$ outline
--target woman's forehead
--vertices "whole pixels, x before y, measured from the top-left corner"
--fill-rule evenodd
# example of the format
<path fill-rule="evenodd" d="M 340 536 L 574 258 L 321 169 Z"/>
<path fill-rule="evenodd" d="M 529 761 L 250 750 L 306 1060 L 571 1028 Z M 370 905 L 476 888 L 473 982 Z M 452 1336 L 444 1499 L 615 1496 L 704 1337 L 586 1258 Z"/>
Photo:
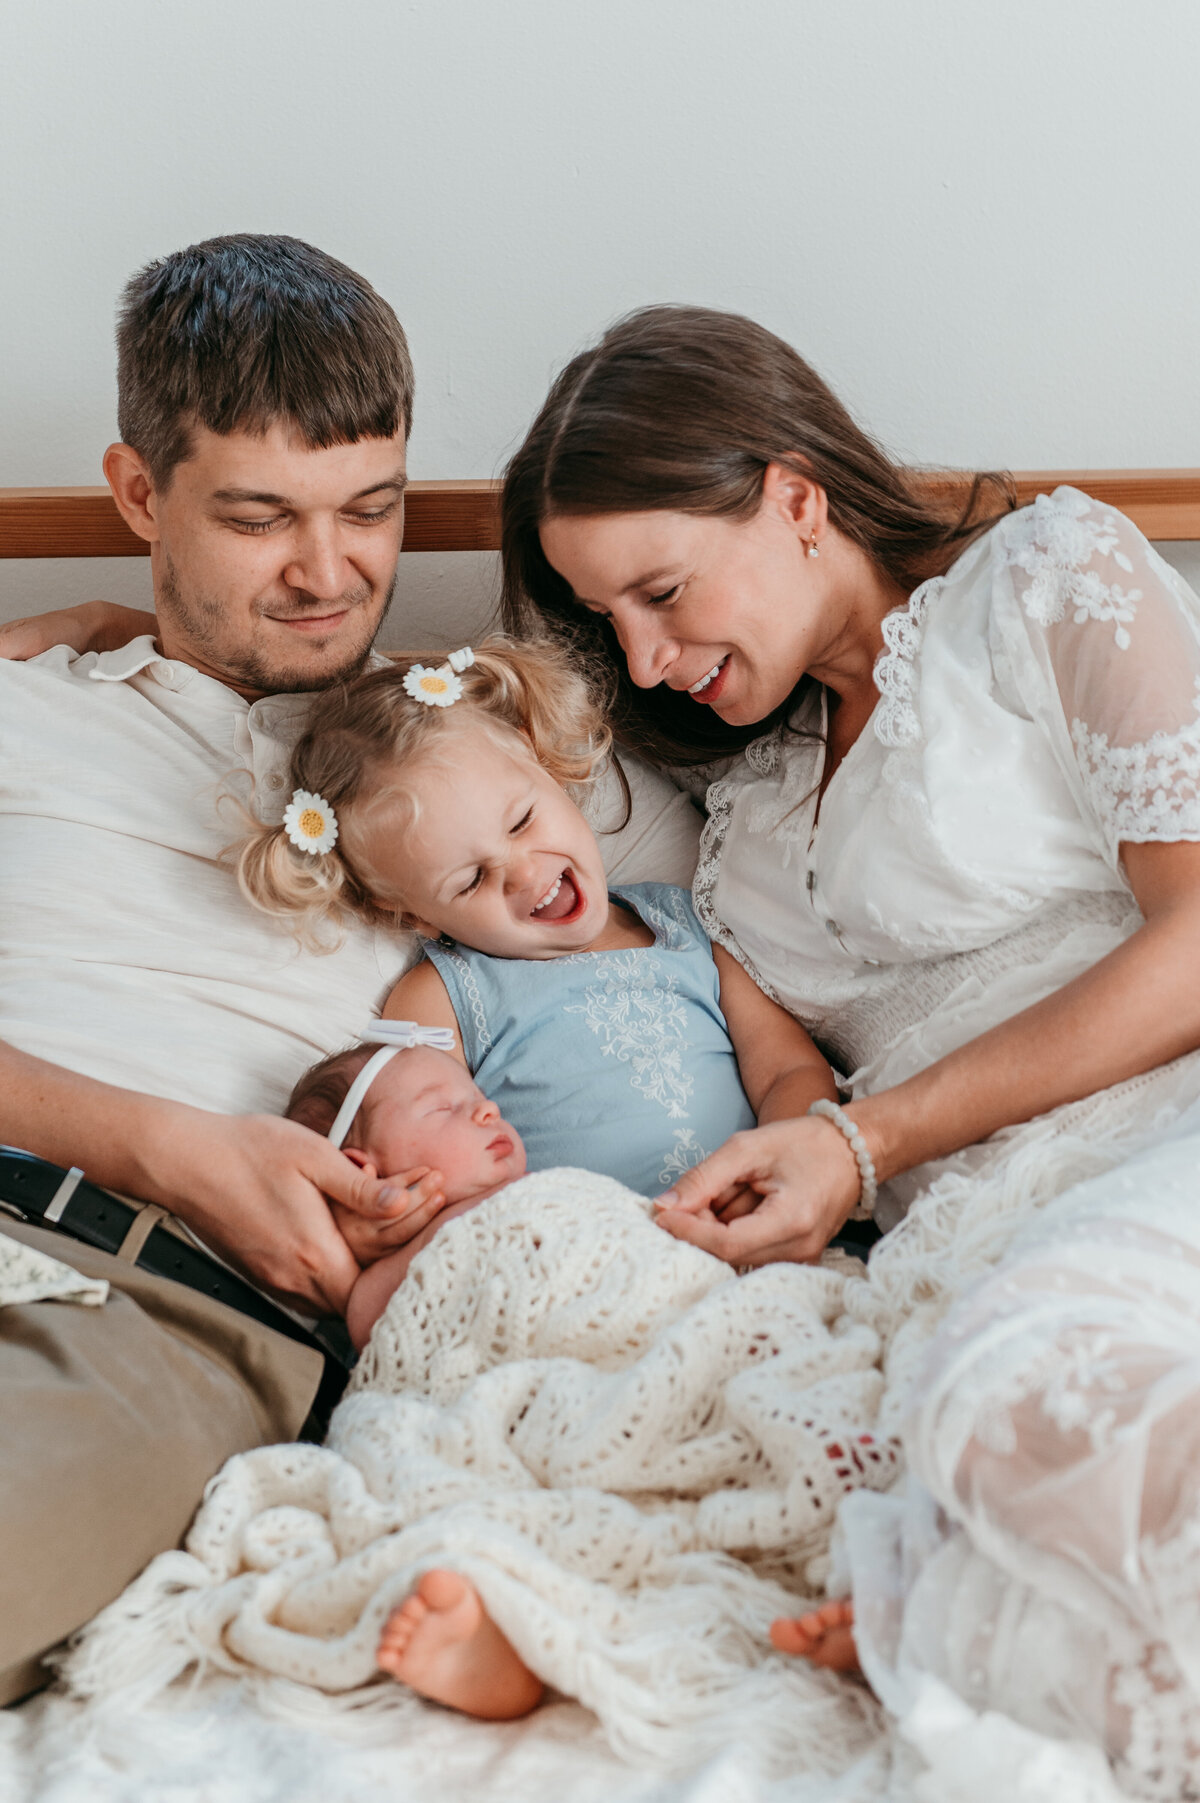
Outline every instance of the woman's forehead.
<path fill-rule="evenodd" d="M 679 559 L 692 551 L 714 523 L 708 516 L 651 510 L 615 514 L 550 516 L 539 528 L 543 550 L 550 564 L 569 582 L 581 603 L 600 602 L 639 588 L 652 588 L 668 576 L 676 574 Z"/>

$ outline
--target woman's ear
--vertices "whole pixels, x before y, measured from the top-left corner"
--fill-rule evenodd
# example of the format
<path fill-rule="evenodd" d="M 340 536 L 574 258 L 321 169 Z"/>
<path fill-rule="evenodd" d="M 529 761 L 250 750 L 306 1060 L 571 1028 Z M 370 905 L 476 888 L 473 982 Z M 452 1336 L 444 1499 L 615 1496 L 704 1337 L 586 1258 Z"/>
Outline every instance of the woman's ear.
<path fill-rule="evenodd" d="M 814 532 L 819 540 L 825 532 L 828 519 L 828 505 L 826 490 L 810 477 L 782 462 L 770 462 L 764 472 L 762 488 L 763 503 L 795 530 L 801 539 L 810 540 Z"/>

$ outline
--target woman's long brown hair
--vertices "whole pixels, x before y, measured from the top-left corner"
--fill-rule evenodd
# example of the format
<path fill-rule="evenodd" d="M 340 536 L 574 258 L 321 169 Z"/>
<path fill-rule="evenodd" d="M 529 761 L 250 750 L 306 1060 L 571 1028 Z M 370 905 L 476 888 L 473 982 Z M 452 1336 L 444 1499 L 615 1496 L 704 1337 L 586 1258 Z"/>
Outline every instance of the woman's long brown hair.
<path fill-rule="evenodd" d="M 814 370 L 787 343 L 745 317 L 695 307 L 659 306 L 637 311 L 615 325 L 594 348 L 575 357 L 559 375 L 529 433 L 507 468 L 502 497 L 503 622 L 515 634 L 553 632 L 565 641 L 606 706 L 617 741 L 660 764 L 695 765 L 739 749 L 793 711 L 809 679 L 803 678 L 777 713 L 748 727 L 732 727 L 664 684 L 645 691 L 634 685 L 610 625 L 585 610 L 543 554 L 538 528 L 551 516 L 667 510 L 747 520 L 759 507 L 766 466 L 778 462 L 819 483 L 828 497 L 828 520 L 896 583 L 909 590 L 948 567 L 969 543 L 1017 503 L 1011 477 L 992 473 L 976 476 L 965 505 L 945 512 L 918 491 L 912 480 L 861 428 Z"/>

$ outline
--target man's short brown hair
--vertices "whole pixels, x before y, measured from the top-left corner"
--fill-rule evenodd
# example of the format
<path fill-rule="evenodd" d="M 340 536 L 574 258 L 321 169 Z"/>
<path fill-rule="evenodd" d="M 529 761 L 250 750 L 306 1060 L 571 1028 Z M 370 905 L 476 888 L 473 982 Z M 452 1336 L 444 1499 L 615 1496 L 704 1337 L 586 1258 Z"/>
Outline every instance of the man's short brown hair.
<path fill-rule="evenodd" d="M 118 418 L 122 439 L 142 455 L 158 488 L 167 488 L 175 467 L 190 455 L 190 431 L 197 424 L 223 436 L 239 430 L 260 434 L 281 423 L 313 450 L 411 430 L 414 381 L 406 337 L 393 310 L 363 278 L 327 254 L 291 237 L 240 234 L 216 238 L 166 256 L 134 275 L 123 292 L 118 321 Z"/>

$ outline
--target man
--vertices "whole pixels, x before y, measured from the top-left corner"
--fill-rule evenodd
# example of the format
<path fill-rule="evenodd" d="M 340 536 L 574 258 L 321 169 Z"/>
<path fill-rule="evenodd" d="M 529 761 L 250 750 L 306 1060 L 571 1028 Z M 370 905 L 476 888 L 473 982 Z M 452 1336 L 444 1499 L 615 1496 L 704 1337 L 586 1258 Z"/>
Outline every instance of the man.
<path fill-rule="evenodd" d="M 102 1310 L 46 1301 L 0 1309 L 0 1531 L 7 1556 L 0 1600 L 0 1703 L 40 1683 L 39 1655 L 108 1601 L 155 1552 L 178 1541 L 208 1477 L 232 1452 L 298 1432 L 321 1375 L 316 1353 L 132 1261 L 164 1209 L 259 1284 L 318 1311 L 340 1310 L 362 1262 L 406 1238 L 437 1204 L 436 1173 L 372 1182 L 337 1150 L 277 1112 L 299 1071 L 357 1034 L 413 954 L 405 938 L 354 925 L 326 956 L 308 952 L 243 902 L 219 854 L 239 830 L 231 790 L 262 811 L 283 812 L 289 751 L 317 692 L 364 666 L 390 599 L 401 540 L 413 379 L 405 337 L 390 307 L 347 267 L 293 239 L 240 236 L 213 240 L 155 262 L 127 286 L 118 329 L 119 442 L 107 451 L 103 468 L 124 518 L 150 545 L 156 634 L 80 657 L 63 645 L 29 662 L 0 665 L 0 1139 L 152 1205 L 115 1258 L 0 1213 L 0 1230 L 111 1284 Z M 696 839 L 688 804 L 644 773 L 635 773 L 635 819 L 606 843 L 621 880 L 687 880 Z"/>

